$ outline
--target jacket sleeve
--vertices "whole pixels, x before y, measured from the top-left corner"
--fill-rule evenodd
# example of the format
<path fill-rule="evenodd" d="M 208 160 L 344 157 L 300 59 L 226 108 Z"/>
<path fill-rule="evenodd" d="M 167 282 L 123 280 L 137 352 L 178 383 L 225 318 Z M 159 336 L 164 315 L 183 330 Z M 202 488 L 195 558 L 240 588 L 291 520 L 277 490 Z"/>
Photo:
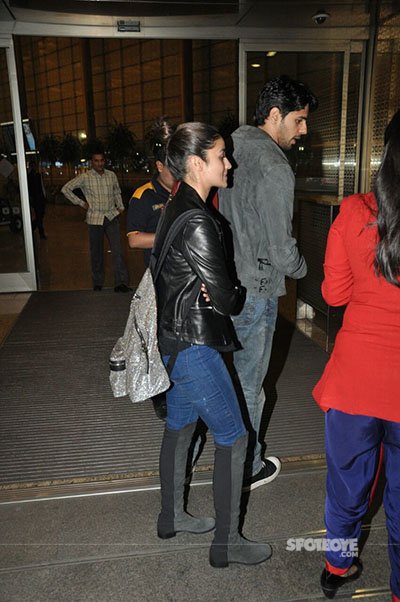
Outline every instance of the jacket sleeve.
<path fill-rule="evenodd" d="M 62 187 L 61 191 L 64 196 L 71 202 L 76 205 L 78 205 L 85 208 L 85 202 L 72 192 L 76 189 L 80 188 L 84 194 L 84 180 L 85 174 L 80 174 L 69 181 Z"/>
<path fill-rule="evenodd" d="M 186 225 L 182 237 L 182 252 L 192 269 L 206 286 L 212 307 L 219 313 L 226 315 L 236 314 L 241 311 L 245 298 L 245 289 L 238 283 L 233 283 L 229 276 L 223 248 L 217 228 L 212 219 L 206 215 L 192 218 Z"/>
<path fill-rule="evenodd" d="M 344 241 L 344 234 L 347 218 L 341 207 L 341 211 L 333 223 L 329 231 L 324 263 L 324 280 L 321 288 L 323 297 L 328 305 L 335 306 L 341 306 L 346 304 L 350 301 L 353 289 L 353 275 Z"/>
<path fill-rule="evenodd" d="M 290 165 L 283 163 L 268 170 L 260 181 L 257 197 L 261 200 L 262 205 L 258 207 L 261 224 L 266 233 L 268 259 L 273 267 L 281 273 L 292 278 L 297 279 L 304 277 L 308 271 L 305 260 L 298 250 L 296 239 L 292 237 L 292 228 L 294 193 L 294 177 Z"/>

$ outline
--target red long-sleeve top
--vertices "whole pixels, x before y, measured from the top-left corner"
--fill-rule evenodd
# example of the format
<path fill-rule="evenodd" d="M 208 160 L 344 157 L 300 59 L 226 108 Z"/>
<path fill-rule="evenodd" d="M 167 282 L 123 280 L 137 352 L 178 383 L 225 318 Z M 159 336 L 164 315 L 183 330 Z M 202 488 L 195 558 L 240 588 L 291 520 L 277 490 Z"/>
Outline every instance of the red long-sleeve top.
<path fill-rule="evenodd" d="M 322 294 L 328 304 L 334 306 L 347 305 L 342 326 L 336 338 L 334 349 L 321 378 L 313 390 L 314 398 L 323 410 L 333 408 L 352 414 L 360 414 L 400 422 L 400 288 L 388 283 L 383 277 L 375 274 L 374 263 L 377 241 L 376 213 L 377 207 L 374 193 L 352 195 L 342 201 L 339 214 L 329 231 L 324 267 L 325 277 L 322 286 Z"/>

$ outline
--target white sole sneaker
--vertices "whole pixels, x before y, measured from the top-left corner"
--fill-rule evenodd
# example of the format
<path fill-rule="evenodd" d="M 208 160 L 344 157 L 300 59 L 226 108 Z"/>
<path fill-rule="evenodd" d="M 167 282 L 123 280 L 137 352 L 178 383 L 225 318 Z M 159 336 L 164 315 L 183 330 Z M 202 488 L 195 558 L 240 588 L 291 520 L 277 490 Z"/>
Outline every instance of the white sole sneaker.
<path fill-rule="evenodd" d="M 251 480 L 244 485 L 242 490 L 245 492 L 252 491 L 259 487 L 269 483 L 273 481 L 279 474 L 282 466 L 280 461 L 277 457 L 271 456 L 264 459 L 271 463 L 275 466 L 276 470 L 271 474 L 263 477 L 262 474 L 265 469 L 265 462 L 263 462 L 263 466 L 257 475 L 254 475 Z"/>

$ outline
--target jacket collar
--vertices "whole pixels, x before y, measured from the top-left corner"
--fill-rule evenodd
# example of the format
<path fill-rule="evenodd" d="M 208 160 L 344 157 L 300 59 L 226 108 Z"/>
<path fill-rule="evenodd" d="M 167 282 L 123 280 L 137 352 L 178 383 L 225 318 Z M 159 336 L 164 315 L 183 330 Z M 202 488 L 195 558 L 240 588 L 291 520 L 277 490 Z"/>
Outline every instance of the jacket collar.
<path fill-rule="evenodd" d="M 151 182 L 155 192 L 163 201 L 165 203 L 166 203 L 168 199 L 170 194 L 159 182 L 157 178 L 158 178 L 158 174 L 156 172 L 152 177 Z"/>
<path fill-rule="evenodd" d="M 232 139 L 245 142 L 249 140 L 259 141 L 260 143 L 265 145 L 266 147 L 273 148 L 278 152 L 288 161 L 287 156 L 283 150 L 275 140 L 266 132 L 255 126 L 249 125 L 241 125 L 232 135 Z M 245 148 L 248 150 L 248 147 Z M 235 143 L 234 146 L 235 149 Z"/>
<path fill-rule="evenodd" d="M 187 209 L 198 208 L 202 210 L 207 209 L 205 204 L 195 189 L 185 182 L 182 181 L 174 197 L 178 205 L 183 201 Z"/>

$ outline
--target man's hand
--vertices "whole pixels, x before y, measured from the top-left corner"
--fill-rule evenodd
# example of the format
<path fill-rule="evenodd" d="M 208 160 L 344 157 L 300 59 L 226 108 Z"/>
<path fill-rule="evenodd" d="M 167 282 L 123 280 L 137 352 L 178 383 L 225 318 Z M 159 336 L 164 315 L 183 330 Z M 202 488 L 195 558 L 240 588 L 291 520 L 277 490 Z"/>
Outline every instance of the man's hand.
<path fill-rule="evenodd" d="M 82 206 L 86 211 L 89 207 L 89 205 L 85 200 L 84 203 Z"/>
<path fill-rule="evenodd" d="M 119 215 L 120 214 L 124 212 L 124 209 L 118 208 Z"/>

